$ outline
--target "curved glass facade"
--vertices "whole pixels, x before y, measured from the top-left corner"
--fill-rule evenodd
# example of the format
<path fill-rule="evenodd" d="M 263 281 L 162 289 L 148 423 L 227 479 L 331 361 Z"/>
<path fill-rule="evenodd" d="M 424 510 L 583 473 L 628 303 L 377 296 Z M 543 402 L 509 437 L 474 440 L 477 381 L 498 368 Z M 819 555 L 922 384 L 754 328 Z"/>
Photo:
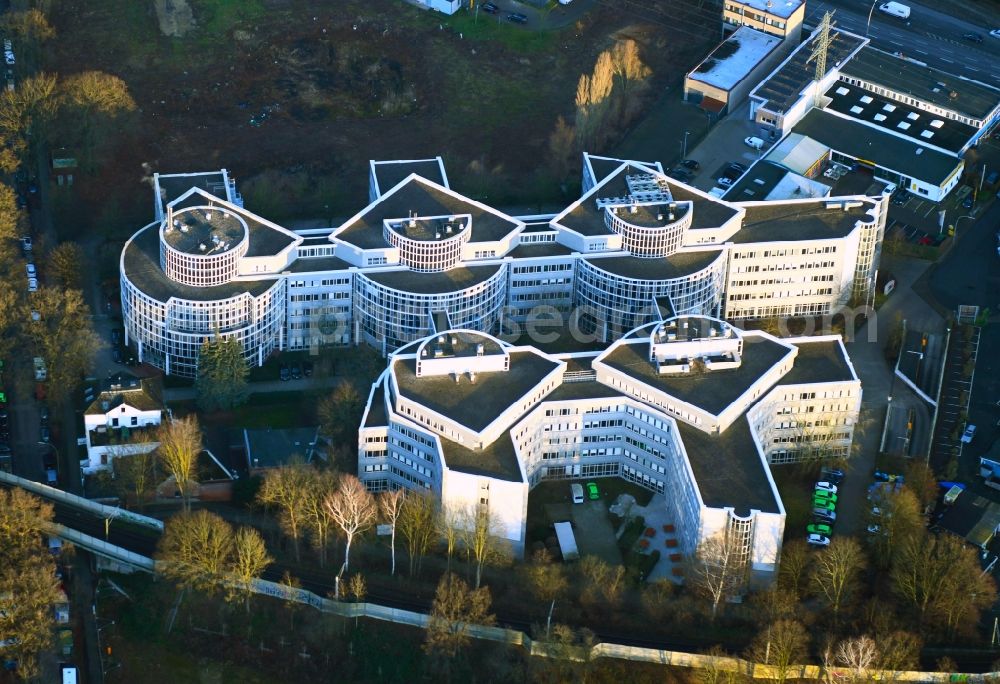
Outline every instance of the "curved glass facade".
<path fill-rule="evenodd" d="M 201 345 L 216 334 L 239 339 L 249 363 L 258 364 L 280 345 L 285 321 L 285 280 L 270 281 L 270 286 L 248 281 L 246 289 L 217 299 L 180 296 L 187 288 L 178 287 L 178 296 L 158 291 L 156 297 L 146 292 L 153 289 L 141 281 L 141 272 L 130 277 L 125 261 L 130 249 L 139 249 L 132 243 L 146 231 L 155 229 L 154 223 L 137 233 L 125 246 L 122 254 L 121 277 L 121 301 L 124 325 L 128 340 L 137 344 L 140 360 L 164 369 L 168 374 L 194 378 L 197 371 L 197 358 Z"/>
<path fill-rule="evenodd" d="M 498 268 L 495 273 L 480 282 L 452 292 L 422 293 L 402 290 L 379 282 L 360 272 L 355 279 L 354 312 L 361 336 L 373 346 L 390 351 L 410 342 L 426 337 L 431 331 L 431 317 L 437 312 L 448 312 L 452 329 L 462 328 L 485 332 L 493 332 L 499 327 L 501 312 L 506 300 L 507 273 L 505 265 Z"/>
<path fill-rule="evenodd" d="M 583 316 L 591 317 L 591 325 L 600 332 L 603 339 L 610 340 L 659 318 L 659 313 L 655 301 L 657 297 L 669 296 L 677 314 L 698 314 L 712 316 L 718 315 L 724 286 L 727 259 L 723 251 L 706 267 L 683 276 L 664 279 L 633 278 L 611 273 L 599 267 L 600 260 L 579 260 L 576 284 L 576 305 L 587 309 Z"/>

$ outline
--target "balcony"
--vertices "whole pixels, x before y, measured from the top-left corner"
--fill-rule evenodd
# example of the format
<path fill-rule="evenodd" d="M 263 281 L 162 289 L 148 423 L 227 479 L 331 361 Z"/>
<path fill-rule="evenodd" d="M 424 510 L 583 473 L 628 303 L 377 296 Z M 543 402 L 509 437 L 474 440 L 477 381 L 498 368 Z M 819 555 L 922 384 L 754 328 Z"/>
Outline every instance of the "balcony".
<path fill-rule="evenodd" d="M 89 431 L 88 435 L 91 447 L 103 447 L 146 443 L 156 441 L 156 432 L 159 426 L 135 426 L 109 427 L 101 426 Z"/>

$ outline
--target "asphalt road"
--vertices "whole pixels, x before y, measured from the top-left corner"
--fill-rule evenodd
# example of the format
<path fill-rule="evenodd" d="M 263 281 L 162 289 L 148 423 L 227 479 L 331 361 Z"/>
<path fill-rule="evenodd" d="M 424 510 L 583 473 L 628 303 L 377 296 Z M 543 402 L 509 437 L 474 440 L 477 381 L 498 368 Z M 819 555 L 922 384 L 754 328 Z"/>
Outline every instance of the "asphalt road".
<path fill-rule="evenodd" d="M 967 220 L 959 224 L 959 241 L 938 265 L 929 284 L 935 297 L 944 306 L 954 310 L 959 304 L 976 305 L 992 311 L 991 322 L 982 329 L 969 412 L 970 422 L 977 425 L 977 434 L 973 443 L 963 448 L 963 460 L 975 459 L 991 450 L 1000 433 L 997 423 L 1000 418 L 1000 408 L 995 404 L 1000 398 L 1000 327 L 997 315 L 1000 310 L 1000 258 L 997 254 L 996 234 L 1000 227 L 1000 201 L 996 201 L 973 225 Z"/>
<path fill-rule="evenodd" d="M 1000 27 L 1000 16 L 994 26 L 983 26 L 952 14 L 907 0 L 906 4 L 912 8 L 909 20 L 896 19 L 881 13 L 875 8 L 867 33 L 874 47 L 890 52 L 898 52 L 905 56 L 946 72 L 1000 88 L 1000 39 L 990 36 L 988 31 Z M 854 33 L 864 36 L 872 3 L 862 0 L 809 0 L 805 23 L 810 26 L 817 25 L 825 12 L 835 10 L 834 20 L 837 26 Z M 984 42 L 978 44 L 963 38 L 963 34 L 972 32 L 981 35 Z M 875 0 L 877 5 L 883 0 Z"/>

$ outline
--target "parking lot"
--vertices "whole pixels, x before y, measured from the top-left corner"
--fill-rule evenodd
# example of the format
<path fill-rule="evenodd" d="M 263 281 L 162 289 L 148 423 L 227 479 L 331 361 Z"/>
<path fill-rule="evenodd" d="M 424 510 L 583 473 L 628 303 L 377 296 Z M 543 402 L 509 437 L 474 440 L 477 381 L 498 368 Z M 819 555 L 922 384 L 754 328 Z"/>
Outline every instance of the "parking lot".
<path fill-rule="evenodd" d="M 968 364 L 974 369 L 979 345 L 980 329 L 974 326 L 968 326 L 969 333 L 966 338 L 966 328 L 958 327 L 952 331 L 942 385 L 938 419 L 934 434 L 931 452 L 931 463 L 937 472 L 946 472 L 947 465 L 952 458 L 960 458 L 962 451 L 961 433 L 964 429 L 971 395 L 972 377 L 965 377 Z"/>
<path fill-rule="evenodd" d="M 731 162 L 736 162 L 748 167 L 767 152 L 773 142 L 766 132 L 762 132 L 761 127 L 749 119 L 749 105 L 747 104 L 718 122 L 706 138 L 695 149 L 689 150 L 687 157 L 698 162 L 701 168 L 688 183 L 706 192 L 718 186 L 717 179 L 722 176 Z M 763 146 L 759 151 L 748 146 L 743 141 L 748 137 L 757 137 L 765 141 Z"/>

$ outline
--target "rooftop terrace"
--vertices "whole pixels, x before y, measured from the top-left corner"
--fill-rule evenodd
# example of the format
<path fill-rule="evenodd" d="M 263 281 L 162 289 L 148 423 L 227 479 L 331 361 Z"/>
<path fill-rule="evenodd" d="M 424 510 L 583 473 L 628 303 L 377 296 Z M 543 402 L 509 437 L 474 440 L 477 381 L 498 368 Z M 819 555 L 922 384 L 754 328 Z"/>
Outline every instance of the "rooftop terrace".
<path fill-rule="evenodd" d="M 248 233 L 247 225 L 238 217 L 225 209 L 207 208 L 189 208 L 173 212 L 173 221 L 165 223 L 163 230 L 164 239 L 170 246 L 179 251 L 194 254 L 206 255 L 223 253 L 236 247 Z"/>
<path fill-rule="evenodd" d="M 268 290 L 278 281 L 274 278 L 247 280 L 235 280 L 222 285 L 207 287 L 196 287 L 181 284 L 169 279 L 160 267 L 159 252 L 160 246 L 158 224 L 152 224 L 138 232 L 126 246 L 123 257 L 124 272 L 129 281 L 142 292 L 160 302 L 165 302 L 172 297 L 195 301 L 222 300 L 248 293 L 252 296 L 257 296 Z"/>

